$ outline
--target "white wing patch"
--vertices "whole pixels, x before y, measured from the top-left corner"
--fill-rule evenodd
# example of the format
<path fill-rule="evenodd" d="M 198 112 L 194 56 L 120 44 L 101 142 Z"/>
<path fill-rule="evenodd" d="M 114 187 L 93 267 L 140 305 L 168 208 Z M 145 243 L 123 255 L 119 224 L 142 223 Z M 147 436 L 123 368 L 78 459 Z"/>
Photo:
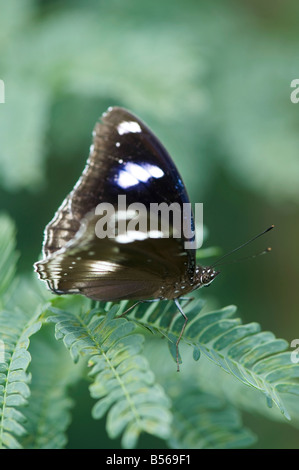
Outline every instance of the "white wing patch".
<path fill-rule="evenodd" d="M 123 121 L 117 126 L 117 130 L 120 136 L 121 135 L 122 135 L 130 133 L 140 133 L 143 131 L 142 130 L 139 124 L 135 121 Z"/>

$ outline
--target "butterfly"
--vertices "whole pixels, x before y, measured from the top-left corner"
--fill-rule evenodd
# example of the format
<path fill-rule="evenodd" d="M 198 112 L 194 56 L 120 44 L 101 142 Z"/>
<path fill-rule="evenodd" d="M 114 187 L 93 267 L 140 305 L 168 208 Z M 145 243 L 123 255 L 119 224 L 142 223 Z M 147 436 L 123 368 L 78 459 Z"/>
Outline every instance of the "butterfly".
<path fill-rule="evenodd" d="M 45 229 L 43 247 L 43 259 L 35 263 L 35 269 L 42 280 L 46 282 L 50 290 L 57 294 L 81 294 L 96 300 L 109 301 L 131 300 L 142 301 L 172 299 L 184 318 L 184 324 L 176 344 L 178 371 L 179 367 L 178 346 L 187 322 L 187 318 L 178 300 L 194 290 L 210 284 L 219 273 L 211 267 L 196 266 L 196 249 L 186 243 L 194 240 L 194 218 L 191 211 L 189 218 L 191 234 L 182 233 L 178 235 L 175 230 L 175 216 L 169 217 L 169 229 L 166 237 L 160 217 L 157 228 L 130 229 L 123 233 L 115 232 L 114 236 L 98 237 L 96 231 L 101 218 L 97 213 L 98 204 L 106 203 L 114 209 L 114 214 L 106 219 L 108 226 L 112 219 L 116 222 L 124 221 L 126 228 L 136 220 L 136 211 L 128 211 L 119 208 L 119 197 L 125 195 L 127 206 L 139 202 L 148 210 L 155 204 L 175 204 L 176 209 L 183 209 L 184 204 L 189 204 L 189 198 L 181 177 L 171 157 L 153 132 L 138 118 L 125 108 L 111 107 L 102 116 L 93 131 L 93 139 L 88 160 L 81 176 L 71 192 L 67 196 Z M 180 224 L 184 222 L 184 210 L 178 211 Z"/>

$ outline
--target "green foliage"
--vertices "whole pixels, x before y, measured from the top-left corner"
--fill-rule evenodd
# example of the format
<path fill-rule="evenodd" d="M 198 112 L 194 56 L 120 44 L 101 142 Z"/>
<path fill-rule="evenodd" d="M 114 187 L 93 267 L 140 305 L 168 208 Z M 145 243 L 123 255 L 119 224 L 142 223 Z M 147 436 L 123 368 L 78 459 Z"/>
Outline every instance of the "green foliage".
<path fill-rule="evenodd" d="M 217 162 L 229 172 L 251 190 L 273 198 L 298 201 L 298 115 L 296 107 L 290 103 L 290 81 L 297 76 L 294 61 L 298 47 L 297 27 L 291 20 L 297 15 L 283 5 L 270 12 L 266 16 L 276 27 L 267 27 L 259 16 L 265 6 L 246 6 L 236 9 L 233 1 L 225 2 L 218 0 L 212 3 L 188 1 L 184 7 L 177 1 L 165 0 L 163 7 L 156 1 L 147 4 L 132 0 L 125 2 L 55 2 L 53 9 L 47 9 L 47 2 L 17 1 L 4 2 L 1 10 L 0 27 L 1 69 L 8 88 L 4 114 L 0 114 L 0 137 L 1 141 L 0 164 L 1 184 L 8 189 L 27 188 L 31 190 L 45 182 L 45 164 L 51 110 L 57 101 L 71 95 L 70 101 L 90 98 L 94 101 L 122 104 L 148 118 L 159 130 L 175 159 L 184 158 L 187 176 L 193 189 L 206 187 L 213 177 Z M 89 129 L 81 127 L 88 117 L 79 105 L 82 120 L 70 110 L 57 116 L 58 124 L 55 139 L 62 140 L 60 134 L 64 131 L 65 141 L 73 152 L 72 141 L 83 142 Z M 285 32 L 284 15 L 289 15 Z M 37 67 L 37 58 L 43 57 L 43 62 Z M 105 109 L 98 109 L 96 117 Z M 121 13 L 115 16 L 115 8 Z"/>
<path fill-rule="evenodd" d="M 24 448 L 43 449 L 57 449 L 64 448 L 67 443 L 67 438 L 66 433 L 71 421 L 71 412 L 74 405 L 74 401 L 70 396 L 70 391 L 82 376 L 82 370 L 85 365 L 83 361 L 81 365 L 74 365 L 67 351 L 63 346 L 59 347 L 53 336 L 53 332 L 44 326 L 42 333 L 34 338 L 30 349 L 33 357 L 29 370 L 32 376 L 32 381 L 30 386 L 31 394 L 28 400 L 28 404 L 23 413 L 26 419 L 26 434 L 21 441 Z"/>
<path fill-rule="evenodd" d="M 75 301 L 78 305 L 77 310 L 60 309 L 54 306 L 67 303 L 59 299 L 53 302 L 53 306 L 49 310 L 56 315 L 48 317 L 48 321 L 56 323 L 56 338 L 63 340 L 75 361 L 79 359 L 79 354 L 88 355 L 91 368 L 90 376 L 94 378 L 94 383 L 89 387 L 92 397 L 98 399 L 92 413 L 95 419 L 102 418 L 108 411 L 107 420 L 107 431 L 110 437 L 114 438 L 123 433 L 122 443 L 125 448 L 135 447 L 139 436 L 142 431 L 164 438 L 168 437 L 170 430 L 169 426 L 171 418 L 169 411 L 169 401 L 161 387 L 155 383 L 154 377 L 145 358 L 140 355 L 143 339 L 141 335 L 131 334 L 135 327 L 133 323 L 128 321 L 124 318 L 115 318 L 118 309 L 116 306 L 107 312 L 89 308 L 88 302 L 81 298 L 71 302 L 73 308 Z"/>
<path fill-rule="evenodd" d="M 2 255 L 0 276 L 1 308 L 0 315 L 0 338 L 4 355 L 0 364 L 0 443 L 2 448 L 63 448 L 67 443 L 67 434 L 74 402 L 70 397 L 70 389 L 81 379 L 86 380 L 86 360 L 89 368 L 88 378 L 91 397 L 96 401 L 92 410 L 93 419 L 106 419 L 106 432 L 111 439 L 121 436 L 122 447 L 131 448 L 137 446 L 140 434 L 145 432 L 160 438 L 174 448 L 234 448 L 251 446 L 255 440 L 253 433 L 242 425 L 240 410 L 244 407 L 261 413 L 268 407 L 258 399 L 244 401 L 245 392 L 226 393 L 220 386 L 222 369 L 231 380 L 266 396 L 268 405 L 273 401 L 282 414 L 289 418 L 291 413 L 295 426 L 299 421 L 299 403 L 288 399 L 299 395 L 298 365 L 292 363 L 287 342 L 277 338 L 270 332 L 262 332 L 258 323 L 243 324 L 234 316 L 236 308 L 232 306 L 210 312 L 202 311 L 204 303 L 201 299 L 183 306 L 189 320 L 180 346 L 182 350 L 193 348 L 193 359 L 189 352 L 181 367 L 181 373 L 177 374 L 175 364 L 164 359 L 167 355 L 176 360 L 174 346 L 180 332 L 183 320 L 173 302 L 144 303 L 131 310 L 125 317 L 121 316 L 131 303 L 124 301 L 118 305 L 99 303 L 95 306 L 91 301 L 81 296 L 56 297 L 50 301 L 38 292 L 35 280 L 14 279 L 16 256 L 13 224 L 7 216 L 0 216 L 0 251 Z M 153 341 L 157 332 L 168 340 L 170 355 L 164 350 Z M 205 375 L 205 361 L 217 364 L 212 382 Z M 56 339 L 62 340 L 66 348 L 54 341 L 51 326 L 54 322 Z M 268 413 L 268 418 L 277 419 L 277 415 Z M 39 331 L 31 343 L 29 338 Z M 155 352 L 159 357 L 152 361 Z M 18 295 L 12 291 L 17 286 Z"/>
<path fill-rule="evenodd" d="M 169 441 L 171 447 L 177 449 L 195 448 L 196 449 L 219 449 L 242 448 L 250 446 L 257 440 L 251 431 L 243 427 L 239 411 L 232 405 L 226 402 L 222 399 L 210 393 L 205 393 L 190 380 L 179 383 L 179 387 L 176 383 L 168 384 L 167 390 L 173 401 L 173 413 L 174 419 L 171 437 Z"/>
<path fill-rule="evenodd" d="M 1 414 L 0 425 L 0 447 L 18 448 L 20 446 L 18 441 L 14 436 L 21 436 L 26 432 L 23 426 L 24 416 L 18 408 L 25 405 L 30 394 L 28 383 L 30 382 L 30 375 L 26 371 L 31 360 L 31 356 L 28 350 L 30 336 L 37 332 L 41 325 L 37 320 L 37 316 L 28 319 L 28 316 L 21 311 L 8 311 L 3 310 L 0 315 L 0 336 L 5 346 L 5 353 L 4 360 L 0 365 L 1 376 L 0 397 Z"/>
<path fill-rule="evenodd" d="M 277 338 L 270 332 L 262 332 L 258 323 L 243 324 L 234 316 L 236 308 L 232 306 L 210 312 L 202 311 L 204 303 L 201 299 L 183 306 L 189 319 L 180 347 L 187 356 L 181 364 L 181 373 L 177 374 L 175 364 L 168 361 L 167 356 L 176 360 L 174 346 L 182 326 L 182 319 L 173 302 L 144 303 L 131 310 L 125 317 L 121 316 L 131 303 L 124 301 L 118 305 L 99 303 L 93 306 L 91 301 L 81 296 L 56 297 L 50 301 L 38 292 L 35 280 L 14 279 L 16 256 L 13 224 L 7 216 L 0 216 L 0 247 L 2 266 L 0 273 L 1 308 L 0 315 L 0 338 L 4 355 L 0 364 L 0 443 L 2 448 L 64 448 L 67 443 L 67 433 L 75 403 L 70 396 L 70 390 L 79 380 L 86 379 L 86 360 L 89 368 L 88 378 L 91 397 L 96 400 L 92 410 L 93 419 L 106 419 L 106 432 L 111 439 L 121 436 L 122 447 L 135 448 L 142 432 L 161 438 L 172 448 L 227 448 L 248 447 L 256 441 L 253 433 L 243 426 L 240 410 L 244 408 L 253 412 L 265 413 L 270 419 L 277 419 L 277 414 L 263 411 L 268 407 L 260 400 L 261 392 L 266 396 L 268 406 L 273 401 L 284 416 L 292 419 L 296 426 L 299 422 L 299 408 L 297 399 L 299 391 L 298 365 L 292 363 L 287 342 Z M 254 400 L 234 387 L 236 383 L 259 394 Z M 168 340 L 170 356 L 160 340 L 157 345 L 157 332 Z M 54 322 L 56 339 L 64 341 L 65 348 L 53 338 L 51 326 Z M 232 383 L 226 388 L 222 370 Z M 11 288 L 17 286 L 18 296 Z M 29 338 L 38 332 L 31 343 Z M 211 368 L 212 363 L 221 367 Z M 193 359 L 189 348 L 193 347 Z"/>
<path fill-rule="evenodd" d="M 299 366 L 291 361 L 291 352 L 287 351 L 288 347 L 287 341 L 275 338 L 274 334 L 270 332 L 262 332 L 259 323 L 242 324 L 240 318 L 233 318 L 237 307 L 231 306 L 213 312 L 201 313 L 203 302 L 199 300 L 186 307 L 185 312 L 189 320 L 184 333 L 184 341 L 194 347 L 194 357 L 198 358 L 200 352 L 243 383 L 264 393 L 269 406 L 274 402 L 285 416 L 289 419 L 289 414 L 284 404 L 281 394 L 289 393 L 298 396 L 299 392 L 299 384 L 296 379 L 299 375 Z M 127 315 L 148 327 L 157 329 L 160 333 L 170 338 L 170 343 L 174 344 L 182 328 L 183 320 L 180 315 L 174 321 L 173 318 L 177 312 L 173 302 L 168 302 L 163 309 L 154 302 L 150 308 L 146 306 L 138 307 Z M 172 347 L 174 360 L 175 353 Z"/>
<path fill-rule="evenodd" d="M 25 405 L 30 394 L 28 383 L 30 382 L 30 375 L 26 372 L 31 359 L 30 353 L 28 351 L 30 336 L 37 332 L 42 325 L 38 320 L 39 315 L 25 312 L 18 308 L 7 311 L 4 302 L 7 298 L 7 292 L 11 289 L 17 256 L 15 252 L 14 225 L 6 216 L 0 216 L 0 252 L 2 255 L 0 263 L 0 290 L 2 298 L 0 314 L 0 347 L 2 356 L 0 364 L 0 448 L 20 448 L 18 438 L 25 433 L 25 429 L 23 425 L 24 420 L 24 416 L 19 408 Z"/>
<path fill-rule="evenodd" d="M 18 255 L 15 250 L 15 226 L 8 217 L 3 214 L 0 214 L 0 226 L 2 231 L 1 235 L 0 254 L 0 309 L 4 307 L 4 306 L 8 300 L 9 293 L 11 293 L 16 270 L 16 264 L 18 259 Z"/>
<path fill-rule="evenodd" d="M 268 276 L 262 264 L 253 292 L 247 280 L 256 279 L 254 263 L 234 277 L 234 291 L 220 282 L 216 291 L 223 304 L 241 303 L 245 314 L 252 311 L 260 323 L 290 339 L 297 327 L 296 262 L 294 255 L 297 244 L 295 209 L 299 199 L 298 106 L 290 102 L 290 81 L 297 77 L 296 61 L 298 46 L 298 6 L 287 2 L 244 2 L 237 7 L 234 1 L 173 0 L 142 2 L 135 0 L 102 2 L 11 0 L 1 5 L 0 26 L 0 79 L 5 81 L 5 104 L 0 105 L 0 206 L 13 213 L 18 225 L 18 248 L 21 252 L 18 276 L 15 225 L 6 215 L 0 218 L 0 448 L 62 448 L 68 445 L 72 417 L 79 408 L 89 414 L 88 404 L 72 398 L 75 384 L 88 382 L 94 406 L 91 413 L 99 427 L 98 446 L 103 446 L 100 425 L 105 426 L 109 438 L 121 436 L 124 447 L 139 445 L 138 435 L 144 431 L 160 438 L 165 445 L 177 448 L 210 448 L 245 447 L 253 443 L 252 433 L 242 425 L 242 412 L 281 422 L 293 433 L 292 425 L 299 428 L 298 391 L 298 365 L 291 362 L 287 342 L 254 323 L 243 324 L 235 315 L 235 307 L 220 308 L 214 289 L 194 294 L 208 300 L 205 304 L 197 301 L 185 308 L 190 320 L 180 345 L 182 357 L 181 372 L 177 375 L 175 364 L 175 344 L 182 320 L 171 303 L 143 304 L 126 318 L 115 319 L 127 306 L 109 304 L 93 309 L 86 300 L 70 296 L 66 301 L 54 299 L 31 272 L 39 252 L 43 228 L 81 171 L 90 145 L 92 126 L 109 104 L 126 106 L 145 120 L 159 136 L 177 164 L 193 201 L 204 201 L 214 239 L 210 241 L 231 248 L 259 220 L 265 220 L 265 214 L 283 228 L 278 233 L 276 253 L 284 252 L 269 261 Z M 196 253 L 199 259 L 219 255 L 217 249 L 204 247 Z M 53 321 L 62 342 L 55 341 Z M 30 270 L 30 276 L 21 274 L 22 269 Z M 89 439 L 88 429 L 84 427 L 84 435 Z M 104 330 L 108 337 L 102 342 Z"/>

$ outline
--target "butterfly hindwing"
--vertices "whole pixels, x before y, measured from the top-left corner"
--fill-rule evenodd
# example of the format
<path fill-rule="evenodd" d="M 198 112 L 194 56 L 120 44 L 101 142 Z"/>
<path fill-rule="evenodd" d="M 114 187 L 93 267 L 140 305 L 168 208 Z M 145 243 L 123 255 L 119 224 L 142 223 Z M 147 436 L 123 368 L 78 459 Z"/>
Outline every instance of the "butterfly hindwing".
<path fill-rule="evenodd" d="M 82 222 L 80 229 L 74 238 L 63 247 L 52 255 L 37 263 L 36 268 L 41 278 L 47 281 L 50 289 L 57 293 L 80 293 L 90 297 L 103 300 L 133 299 L 147 299 L 160 297 L 165 289 L 172 285 L 178 279 L 186 268 L 188 256 L 182 245 L 182 240 L 174 238 L 151 238 L 146 231 L 143 235 L 142 240 L 129 238 L 128 242 L 120 242 L 115 238 L 106 238 L 99 240 L 95 234 L 95 228 L 98 218 L 90 213 Z M 138 231 L 138 238 L 143 233 Z"/>

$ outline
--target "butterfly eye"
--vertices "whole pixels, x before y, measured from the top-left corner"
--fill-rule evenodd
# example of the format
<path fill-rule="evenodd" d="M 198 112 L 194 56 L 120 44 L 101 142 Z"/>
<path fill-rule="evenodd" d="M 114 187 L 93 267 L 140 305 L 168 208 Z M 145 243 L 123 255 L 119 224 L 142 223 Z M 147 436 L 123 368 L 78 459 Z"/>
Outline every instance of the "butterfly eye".
<path fill-rule="evenodd" d="M 211 269 L 206 270 L 208 271 L 204 271 L 204 272 L 201 276 L 201 280 L 202 284 L 207 284 L 207 287 L 212 282 L 219 272 L 215 271 Z"/>

